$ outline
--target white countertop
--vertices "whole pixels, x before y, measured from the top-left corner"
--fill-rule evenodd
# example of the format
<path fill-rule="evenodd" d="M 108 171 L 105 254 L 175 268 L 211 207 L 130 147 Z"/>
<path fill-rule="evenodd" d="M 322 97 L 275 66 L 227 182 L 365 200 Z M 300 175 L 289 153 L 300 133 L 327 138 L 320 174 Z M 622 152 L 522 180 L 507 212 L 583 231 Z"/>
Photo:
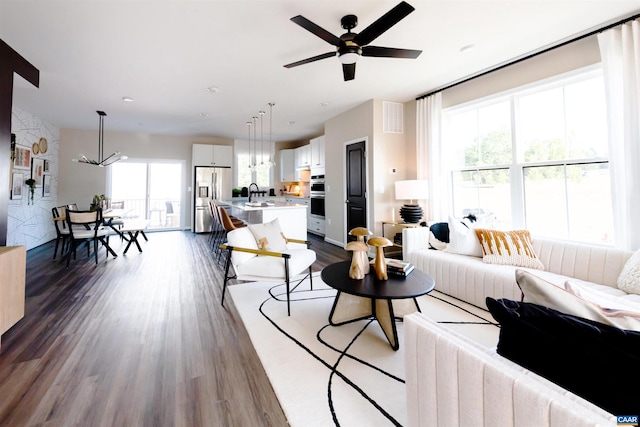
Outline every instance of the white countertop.
<path fill-rule="evenodd" d="M 249 205 L 248 201 L 234 201 L 226 200 L 221 202 L 236 208 L 246 211 L 269 210 L 280 209 L 292 209 L 307 208 L 306 204 L 293 203 L 289 202 L 274 201 L 270 201 L 268 199 L 264 200 L 255 201 L 261 205 L 255 206 Z"/>

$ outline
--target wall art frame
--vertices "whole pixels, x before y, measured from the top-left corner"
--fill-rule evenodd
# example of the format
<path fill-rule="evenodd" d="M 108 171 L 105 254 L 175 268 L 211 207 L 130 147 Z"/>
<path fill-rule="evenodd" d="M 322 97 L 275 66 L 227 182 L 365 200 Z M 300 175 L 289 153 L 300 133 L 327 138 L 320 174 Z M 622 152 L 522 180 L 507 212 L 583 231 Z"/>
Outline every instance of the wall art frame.
<path fill-rule="evenodd" d="M 43 182 L 44 170 L 44 159 L 36 158 L 32 158 L 31 178 L 35 180 L 35 187 L 37 188 L 42 187 Z"/>
<path fill-rule="evenodd" d="M 15 169 L 29 169 L 31 166 L 31 148 L 15 144 L 15 148 L 14 157 L 14 161 L 13 165 Z"/>
<path fill-rule="evenodd" d="M 23 198 L 24 188 L 24 174 L 17 172 L 13 172 L 12 177 L 11 196 L 11 200 L 19 200 Z"/>

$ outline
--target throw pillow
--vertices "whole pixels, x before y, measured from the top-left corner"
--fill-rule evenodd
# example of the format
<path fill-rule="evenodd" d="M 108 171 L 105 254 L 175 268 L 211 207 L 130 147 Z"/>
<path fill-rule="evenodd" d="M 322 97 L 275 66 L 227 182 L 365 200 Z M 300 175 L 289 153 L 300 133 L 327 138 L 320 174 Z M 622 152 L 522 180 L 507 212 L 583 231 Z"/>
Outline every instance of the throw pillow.
<path fill-rule="evenodd" d="M 640 314 L 640 303 L 614 294 L 603 292 L 581 284 L 572 280 L 567 280 L 564 285 L 566 290 L 576 296 L 597 305 L 605 312 L 609 315 L 616 315 L 620 312 L 634 312 Z M 611 287 L 611 291 L 623 293 Z"/>
<path fill-rule="evenodd" d="M 482 257 L 482 249 L 478 239 L 473 229 L 470 228 L 454 217 L 450 216 L 448 224 L 449 232 L 449 245 L 443 250 L 446 252 L 465 255 L 469 255 L 478 257 Z"/>
<path fill-rule="evenodd" d="M 544 280 L 524 270 L 516 269 L 516 281 L 522 292 L 523 296 L 523 302 L 533 303 L 553 309 L 558 311 L 616 327 L 629 330 L 640 331 L 640 313 L 636 313 L 628 311 L 612 313 L 602 309 L 599 305 L 581 298 L 558 286 Z"/>
<path fill-rule="evenodd" d="M 287 250 L 287 241 L 281 229 L 278 218 L 276 218 L 270 222 L 259 224 L 252 224 L 248 226 L 250 230 L 253 234 L 260 249 L 269 251 L 280 252 Z"/>
<path fill-rule="evenodd" d="M 433 223 L 429 228 L 429 245 L 431 249 L 441 250 L 445 249 L 450 241 L 449 236 L 449 228 L 448 223 L 444 222 Z"/>
<path fill-rule="evenodd" d="M 640 294 L 640 250 L 638 250 L 626 262 L 618 278 L 617 283 L 618 288 L 628 293 Z"/>
<path fill-rule="evenodd" d="M 640 389 L 636 386 L 640 375 L 640 355 L 637 351 L 640 346 L 640 332 L 627 331 L 533 304 L 487 298 L 486 303 L 492 315 L 500 324 L 500 332 L 497 350 L 499 354 L 565 388 L 613 414 L 638 414 L 640 407 Z M 612 386 L 601 386 L 608 383 Z"/>
<path fill-rule="evenodd" d="M 532 240 L 528 230 L 522 230 L 504 231 L 478 228 L 474 230 L 479 240 L 483 253 L 483 261 L 487 263 L 518 266 L 544 270 L 544 266 L 537 256 L 533 248 Z"/>

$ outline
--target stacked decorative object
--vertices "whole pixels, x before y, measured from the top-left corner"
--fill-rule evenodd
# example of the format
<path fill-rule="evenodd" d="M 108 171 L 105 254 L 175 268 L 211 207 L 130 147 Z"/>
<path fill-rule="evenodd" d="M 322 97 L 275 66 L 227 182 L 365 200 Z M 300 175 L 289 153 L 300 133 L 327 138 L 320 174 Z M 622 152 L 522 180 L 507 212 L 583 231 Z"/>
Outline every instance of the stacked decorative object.
<path fill-rule="evenodd" d="M 403 181 L 396 181 L 395 184 L 396 200 L 409 200 L 409 203 L 404 204 L 400 210 L 400 217 L 407 223 L 417 223 L 423 218 L 423 211 L 420 205 L 416 204 L 418 200 L 424 200 L 428 198 L 428 180 L 405 180 Z"/>

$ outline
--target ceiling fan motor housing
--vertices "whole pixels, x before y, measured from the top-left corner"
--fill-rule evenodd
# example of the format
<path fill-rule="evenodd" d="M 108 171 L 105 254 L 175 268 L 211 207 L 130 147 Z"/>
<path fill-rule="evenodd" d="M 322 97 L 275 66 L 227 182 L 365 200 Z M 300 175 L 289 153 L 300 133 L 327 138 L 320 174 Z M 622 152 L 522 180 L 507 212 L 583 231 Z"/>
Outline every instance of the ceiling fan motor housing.
<path fill-rule="evenodd" d="M 358 23 L 356 15 L 347 15 L 341 18 L 341 24 L 342 28 L 348 31 L 356 27 Z"/>

